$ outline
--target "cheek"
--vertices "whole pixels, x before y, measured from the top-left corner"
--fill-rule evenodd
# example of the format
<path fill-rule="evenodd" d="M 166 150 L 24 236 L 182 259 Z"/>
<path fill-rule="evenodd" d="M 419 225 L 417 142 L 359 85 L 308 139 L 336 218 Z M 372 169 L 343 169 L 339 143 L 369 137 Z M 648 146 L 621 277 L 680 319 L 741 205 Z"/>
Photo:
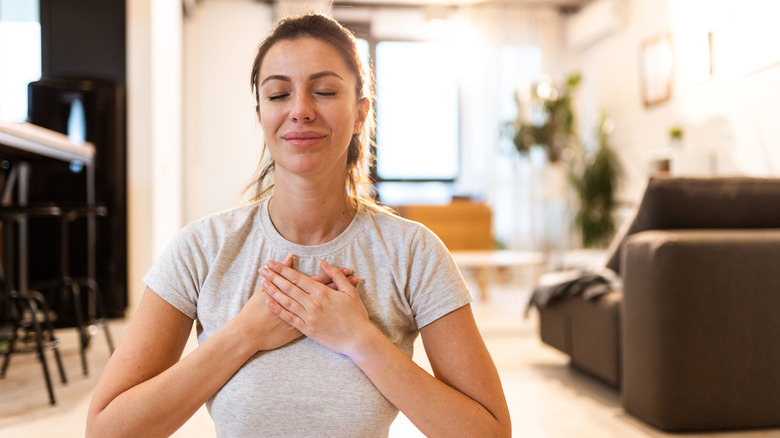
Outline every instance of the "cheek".
<path fill-rule="evenodd" d="M 332 125 L 342 127 L 345 132 L 343 133 L 350 137 L 354 134 L 357 133 L 362 125 L 358 111 L 353 105 L 341 105 L 338 109 L 331 112 L 333 114 Z"/>
<path fill-rule="evenodd" d="M 281 112 L 268 109 L 261 108 L 259 115 L 259 121 L 261 126 L 264 131 L 274 131 L 279 126 L 280 122 L 283 118 Z"/>

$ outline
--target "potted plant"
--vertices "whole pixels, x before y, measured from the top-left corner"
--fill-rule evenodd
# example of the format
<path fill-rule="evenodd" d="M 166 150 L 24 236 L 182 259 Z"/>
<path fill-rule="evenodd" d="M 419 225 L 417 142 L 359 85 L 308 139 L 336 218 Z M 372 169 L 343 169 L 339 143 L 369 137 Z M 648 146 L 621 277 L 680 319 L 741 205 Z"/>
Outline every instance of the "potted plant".
<path fill-rule="evenodd" d="M 518 118 L 509 124 L 511 131 L 513 144 L 519 153 L 526 154 L 533 146 L 540 146 L 546 151 L 549 162 L 556 163 L 561 160 L 566 150 L 570 148 L 577 143 L 574 112 L 572 108 L 572 93 L 578 86 L 581 80 L 581 74 L 575 73 L 568 77 L 564 85 L 557 87 L 548 82 L 543 82 L 532 88 L 530 101 L 531 113 L 541 113 L 541 117 L 533 118 L 531 114 L 523 110 L 526 106 L 516 94 L 518 106 Z"/>
<path fill-rule="evenodd" d="M 622 172 L 619 160 L 609 143 L 609 134 L 611 130 L 611 122 L 603 116 L 598 131 L 598 147 L 594 154 L 585 155 L 581 175 L 571 174 L 571 181 L 575 189 L 580 204 L 575 220 L 581 232 L 582 243 L 585 248 L 606 246 L 612 238 L 616 229 L 616 224 L 614 213 L 617 205 L 615 193 Z"/>

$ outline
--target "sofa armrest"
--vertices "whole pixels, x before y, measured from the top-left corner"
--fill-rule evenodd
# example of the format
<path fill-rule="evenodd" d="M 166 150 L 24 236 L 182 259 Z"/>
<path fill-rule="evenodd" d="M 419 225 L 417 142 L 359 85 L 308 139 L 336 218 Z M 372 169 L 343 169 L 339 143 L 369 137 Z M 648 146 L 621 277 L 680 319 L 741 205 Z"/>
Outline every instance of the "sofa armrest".
<path fill-rule="evenodd" d="M 623 277 L 622 327 L 623 401 L 626 411 L 664 430 L 677 431 L 780 426 L 780 326 L 780 229 L 739 230 L 674 230 L 641 232 L 629 238 L 622 255 Z"/>

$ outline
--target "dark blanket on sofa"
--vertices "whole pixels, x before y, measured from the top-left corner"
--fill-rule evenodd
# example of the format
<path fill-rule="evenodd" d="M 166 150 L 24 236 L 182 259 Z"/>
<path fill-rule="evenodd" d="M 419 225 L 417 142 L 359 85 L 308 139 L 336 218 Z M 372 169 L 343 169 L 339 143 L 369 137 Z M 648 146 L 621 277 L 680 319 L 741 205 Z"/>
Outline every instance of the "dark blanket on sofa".
<path fill-rule="evenodd" d="M 579 295 L 586 299 L 595 299 L 615 289 L 612 280 L 598 273 L 586 272 L 577 270 L 561 272 L 541 280 L 534 289 L 531 297 L 526 308 L 526 315 L 532 306 L 536 306 L 539 309 L 543 309 L 555 301 L 563 297 Z"/>

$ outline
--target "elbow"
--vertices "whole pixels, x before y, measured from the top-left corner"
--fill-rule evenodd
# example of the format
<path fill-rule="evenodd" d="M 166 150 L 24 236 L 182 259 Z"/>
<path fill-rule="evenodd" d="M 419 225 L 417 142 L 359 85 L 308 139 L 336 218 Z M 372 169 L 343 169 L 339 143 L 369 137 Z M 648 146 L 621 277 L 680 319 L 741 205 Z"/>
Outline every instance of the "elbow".
<path fill-rule="evenodd" d="M 498 421 L 496 428 L 493 435 L 497 438 L 512 438 L 512 429 L 510 420 L 506 419 L 505 421 Z"/>
<path fill-rule="evenodd" d="M 511 419 L 508 410 L 502 415 L 493 417 L 494 421 L 493 427 L 490 436 L 498 438 L 512 438 L 512 430 Z"/>
<path fill-rule="evenodd" d="M 103 410 L 98 410 L 92 405 L 87 415 L 86 424 L 85 438 L 97 438 L 128 436 L 122 430 L 121 424 L 114 419 L 108 418 L 108 413 Z"/>
<path fill-rule="evenodd" d="M 94 419 L 88 416 L 87 421 L 85 434 L 85 438 L 103 437 L 108 435 L 99 432 L 98 427 L 96 427 Z"/>
<path fill-rule="evenodd" d="M 90 410 L 87 417 L 86 426 L 85 438 L 104 437 L 112 436 L 110 432 L 105 430 L 102 430 L 101 425 L 100 417 L 98 413 L 95 413 Z"/>

